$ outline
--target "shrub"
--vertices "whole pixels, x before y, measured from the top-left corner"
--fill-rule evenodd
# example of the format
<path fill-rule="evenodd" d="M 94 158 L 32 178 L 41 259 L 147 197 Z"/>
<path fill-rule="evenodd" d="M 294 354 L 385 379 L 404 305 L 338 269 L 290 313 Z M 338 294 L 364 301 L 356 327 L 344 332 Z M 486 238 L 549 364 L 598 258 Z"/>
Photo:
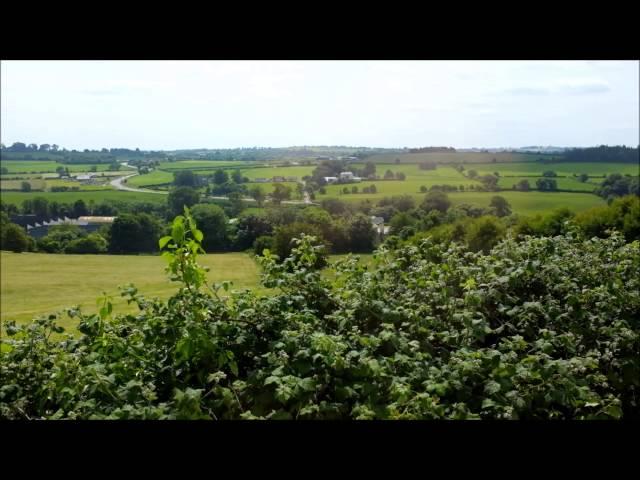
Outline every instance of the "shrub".
<path fill-rule="evenodd" d="M 352 255 L 335 265 L 335 278 L 326 278 L 316 267 L 321 249 L 310 236 L 297 239 L 290 256 L 281 263 L 268 253 L 261 261 L 264 287 L 275 290 L 269 297 L 229 289 L 229 282 L 208 286 L 204 270 L 196 261 L 202 235 L 187 215 L 175 220 L 171 235 L 160 240 L 172 279 L 180 286 L 168 301 L 145 299 L 132 285 L 123 289 L 123 296 L 140 308 L 138 314 L 115 314 L 110 298 L 102 298 L 96 314 L 69 309 L 67 313 L 76 319 L 80 336 L 65 335 L 57 314 L 40 317 L 26 326 L 4 321 L 0 370 L 0 419 L 584 419 L 638 419 L 637 391 L 640 386 L 640 329 L 638 321 L 640 308 L 640 242 L 625 244 L 621 235 L 583 240 L 571 235 L 503 241 L 487 255 L 470 252 L 461 245 L 438 245 L 429 240 L 394 250 L 382 248 L 374 265 L 365 269 Z"/>

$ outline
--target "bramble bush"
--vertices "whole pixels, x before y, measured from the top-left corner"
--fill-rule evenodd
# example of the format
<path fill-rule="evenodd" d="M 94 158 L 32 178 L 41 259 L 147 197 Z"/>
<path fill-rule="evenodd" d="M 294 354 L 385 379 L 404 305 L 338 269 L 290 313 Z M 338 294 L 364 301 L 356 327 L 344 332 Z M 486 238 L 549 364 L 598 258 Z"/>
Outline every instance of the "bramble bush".
<path fill-rule="evenodd" d="M 65 312 L 78 320 L 79 335 L 66 334 L 57 323 L 60 314 L 45 315 L 26 325 L 6 324 L 0 367 L 0 418 L 9 419 L 621 419 L 638 418 L 638 389 L 640 385 L 640 242 L 626 243 L 621 235 L 584 240 L 570 231 L 561 236 L 503 240 L 487 254 L 472 252 L 462 245 L 437 243 L 427 238 L 416 245 L 391 249 L 382 245 L 370 266 L 362 265 L 351 255 L 335 264 L 336 275 L 329 280 L 316 265 L 323 248 L 304 234 L 288 258 L 281 262 L 268 250 L 261 259 L 263 285 L 277 292 L 269 297 L 231 289 L 230 283 L 208 285 L 205 270 L 196 263 L 203 236 L 187 210 L 173 222 L 171 235 L 159 240 L 172 279 L 181 285 L 168 301 L 146 299 L 132 286 L 125 287 L 121 294 L 140 308 L 136 314 L 114 314 L 110 298 L 100 299 L 98 314 L 87 314 L 74 307 Z"/>

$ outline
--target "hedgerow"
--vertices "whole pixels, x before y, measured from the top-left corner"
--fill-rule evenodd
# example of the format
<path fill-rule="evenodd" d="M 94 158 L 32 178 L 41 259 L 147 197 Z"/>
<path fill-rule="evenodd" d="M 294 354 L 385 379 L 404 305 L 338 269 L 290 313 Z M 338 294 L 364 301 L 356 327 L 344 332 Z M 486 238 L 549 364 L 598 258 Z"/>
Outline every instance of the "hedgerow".
<path fill-rule="evenodd" d="M 136 314 L 114 314 L 109 297 L 101 299 L 98 314 L 86 314 L 73 307 L 64 313 L 78 319 L 79 335 L 66 334 L 57 322 L 61 313 L 41 317 L 26 325 L 7 324 L 0 366 L 0 417 L 6 419 L 603 419 L 638 418 L 638 391 L 640 384 L 640 242 L 626 243 L 621 235 L 585 240 L 568 233 L 562 236 L 503 240 L 486 255 L 453 243 L 445 245 L 425 239 L 418 245 L 378 250 L 371 266 L 364 266 L 352 255 L 337 263 L 335 277 L 326 278 L 316 266 L 322 249 L 312 237 L 302 236 L 289 257 L 280 263 L 268 250 L 261 259 L 263 285 L 277 292 L 269 297 L 230 289 L 230 284 L 208 285 L 205 270 L 196 263 L 203 237 L 187 211 L 175 219 L 171 235 L 160 240 L 171 278 L 181 284 L 175 295 L 166 301 L 144 298 L 133 285 L 123 288 L 122 295 L 140 308 Z"/>

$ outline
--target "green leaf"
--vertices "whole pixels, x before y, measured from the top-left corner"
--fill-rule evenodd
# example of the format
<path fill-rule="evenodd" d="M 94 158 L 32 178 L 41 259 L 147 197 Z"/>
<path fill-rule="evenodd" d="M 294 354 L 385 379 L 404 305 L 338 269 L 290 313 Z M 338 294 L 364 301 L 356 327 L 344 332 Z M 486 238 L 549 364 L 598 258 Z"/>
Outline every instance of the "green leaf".
<path fill-rule="evenodd" d="M 196 229 L 193 232 L 194 237 L 198 243 L 201 243 L 203 239 L 203 234 L 200 230 Z"/>
<path fill-rule="evenodd" d="M 491 380 L 485 386 L 485 391 L 489 394 L 494 394 L 500 391 L 501 387 L 499 383 L 495 381 Z"/>
<path fill-rule="evenodd" d="M 169 242 L 172 238 L 172 236 L 165 236 L 159 239 L 159 248 L 161 249 L 165 247 Z"/>

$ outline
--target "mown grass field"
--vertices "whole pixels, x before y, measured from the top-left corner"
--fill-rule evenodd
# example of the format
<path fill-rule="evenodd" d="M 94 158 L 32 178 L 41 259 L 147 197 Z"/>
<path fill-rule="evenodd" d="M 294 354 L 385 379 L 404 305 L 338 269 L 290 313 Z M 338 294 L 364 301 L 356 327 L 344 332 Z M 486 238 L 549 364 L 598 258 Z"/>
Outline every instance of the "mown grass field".
<path fill-rule="evenodd" d="M 599 183 L 597 181 L 602 179 L 591 179 L 587 182 L 581 182 L 572 177 L 555 177 L 554 179 L 557 184 L 557 188 L 563 190 L 586 191 L 593 191 L 598 187 Z M 522 180 L 528 180 L 531 189 L 536 189 L 536 182 L 540 177 L 500 177 L 498 181 L 498 187 L 505 189 L 509 189 Z"/>
<path fill-rule="evenodd" d="M 230 161 L 200 160 L 181 160 L 183 161 L 167 162 L 160 162 L 159 169 L 162 170 L 192 170 L 205 169 L 207 170 L 212 169 L 214 170 L 218 168 L 232 166 L 251 165 L 255 162 Z"/>
<path fill-rule="evenodd" d="M 98 171 L 105 171 L 109 169 L 109 164 L 64 164 L 53 161 L 30 161 L 26 160 L 22 161 L 12 160 L 1 160 L 0 165 L 7 168 L 9 174 L 22 172 L 31 173 L 36 173 L 55 172 L 57 168 L 61 166 L 65 168 L 69 168 L 69 172 L 89 172 L 94 165 Z M 132 169 L 122 166 L 120 171 L 128 171 Z"/>
<path fill-rule="evenodd" d="M 127 179 L 126 184 L 132 187 L 146 187 L 154 185 L 160 185 L 167 184 L 173 182 L 174 178 L 173 172 L 169 172 L 161 170 L 155 170 L 147 174 L 137 175 Z"/>
<path fill-rule="evenodd" d="M 40 314 L 50 313 L 78 304 L 87 312 L 96 312 L 96 299 L 106 293 L 113 296 L 115 312 L 135 312 L 137 307 L 126 304 L 117 287 L 132 282 L 145 297 L 167 298 L 177 290 L 179 284 L 169 281 L 164 271 L 166 261 L 159 256 L 72 255 L 32 253 L 17 254 L 3 251 L 0 255 L 0 319 L 25 322 Z M 210 268 L 207 278 L 209 283 L 229 280 L 233 282 L 233 289 L 249 288 L 262 294 L 269 291 L 259 285 L 259 266 L 251 256 L 245 253 L 202 254 L 198 259 L 199 263 Z M 74 321 L 66 317 L 62 326 L 73 327 Z M 363 261 L 368 261 L 372 255 L 361 255 Z M 331 256 L 332 262 L 344 255 Z"/>
<path fill-rule="evenodd" d="M 55 201 L 61 203 L 72 203 L 81 198 L 85 203 L 90 201 L 99 202 L 107 200 L 120 201 L 130 201 L 143 202 L 164 203 L 167 201 L 166 196 L 155 193 L 147 193 L 111 190 L 100 190 L 96 191 L 60 192 L 42 192 L 38 191 L 34 192 L 0 192 L 0 201 L 15 204 L 19 206 L 25 200 L 37 197 L 44 197 L 50 202 Z"/>
<path fill-rule="evenodd" d="M 375 163 L 395 163 L 395 159 L 399 159 L 400 163 L 413 163 L 415 164 L 423 162 L 446 163 L 460 163 L 464 164 L 469 163 L 490 163 L 495 158 L 497 162 L 534 162 L 541 158 L 550 158 L 554 155 L 521 154 L 519 153 L 494 153 L 466 152 L 455 152 L 453 153 L 414 153 L 392 154 L 385 154 L 373 155 L 366 158 L 366 161 L 371 161 Z"/>
<path fill-rule="evenodd" d="M 616 173 L 638 175 L 639 171 L 638 165 L 627 163 L 609 163 L 575 162 L 553 163 L 547 164 L 535 162 L 535 163 L 528 162 L 526 163 L 496 164 L 492 163 L 472 164 L 474 165 L 466 164 L 464 165 L 467 170 L 475 170 L 481 175 L 497 172 L 502 176 L 518 176 L 525 175 L 540 176 L 546 171 L 553 171 L 562 176 L 566 175 L 571 176 L 584 173 L 589 175 L 600 176 L 607 174 Z"/>
<path fill-rule="evenodd" d="M 513 212 L 520 215 L 529 216 L 545 212 L 562 207 L 566 207 L 575 212 L 579 212 L 597 206 L 607 205 L 605 200 L 595 195 L 587 193 L 545 192 L 534 191 L 530 192 L 503 191 L 499 192 L 469 192 L 447 193 L 453 205 L 464 203 L 487 207 L 489 206 L 490 200 L 494 195 L 499 195 L 505 198 L 511 205 Z"/>

